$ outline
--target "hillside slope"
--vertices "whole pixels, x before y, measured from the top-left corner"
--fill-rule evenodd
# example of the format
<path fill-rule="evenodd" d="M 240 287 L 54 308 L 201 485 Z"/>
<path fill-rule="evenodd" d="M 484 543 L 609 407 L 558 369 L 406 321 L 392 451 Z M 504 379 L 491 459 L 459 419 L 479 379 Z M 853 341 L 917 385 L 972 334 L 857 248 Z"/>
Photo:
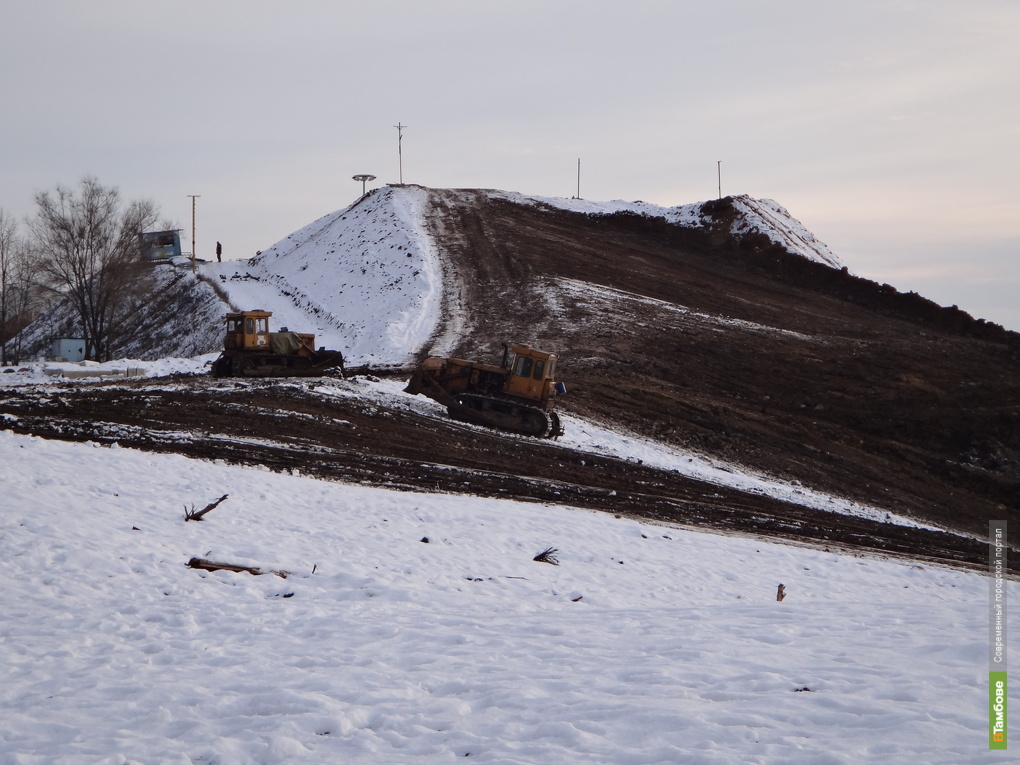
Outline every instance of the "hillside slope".
<path fill-rule="evenodd" d="M 190 263 L 183 260 L 176 264 L 162 264 L 154 266 L 138 285 L 137 297 L 131 302 L 125 324 L 129 330 L 110 338 L 115 358 L 142 359 L 148 360 L 171 357 L 188 358 L 212 352 L 222 347 L 222 314 L 231 308 L 222 291 L 217 289 L 214 282 L 191 270 Z M 68 301 L 60 301 L 22 332 L 23 358 L 30 359 L 48 356 L 53 339 L 81 337 L 77 315 Z"/>
<path fill-rule="evenodd" d="M 200 264 L 198 278 L 164 275 L 140 337 L 157 337 L 154 327 L 174 328 L 150 347 L 128 346 L 138 358 L 194 355 L 217 347 L 218 313 L 229 307 L 271 309 L 275 326 L 316 332 L 318 344 L 343 350 L 350 364 L 403 372 L 427 353 L 494 359 L 503 340 L 527 341 L 561 355 L 560 376 L 572 391 L 560 404 L 566 412 L 902 514 L 980 535 L 988 518 L 1010 516 L 1020 505 L 1020 336 L 909 294 L 853 276 L 826 247 L 775 202 L 738 197 L 672 208 L 636 203 L 531 198 L 501 191 L 437 189 L 407 186 L 378 189 L 348 208 L 320 218 L 250 261 Z"/>
<path fill-rule="evenodd" d="M 467 357 L 494 352 L 501 338 L 522 340 L 561 353 L 560 375 L 573 391 L 561 404 L 568 411 L 609 421 L 666 442 L 692 447 L 823 489 L 979 533 L 985 521 L 1020 507 L 1020 360 L 1018 336 L 965 315 L 794 254 L 765 235 L 735 236 L 732 224 L 742 213 L 732 199 L 701 205 L 710 218 L 706 225 L 678 227 L 661 218 L 632 213 L 586 214 L 540 204 L 520 204 L 490 191 L 432 191 L 431 231 L 459 286 L 449 320 L 460 327 L 453 353 Z"/>

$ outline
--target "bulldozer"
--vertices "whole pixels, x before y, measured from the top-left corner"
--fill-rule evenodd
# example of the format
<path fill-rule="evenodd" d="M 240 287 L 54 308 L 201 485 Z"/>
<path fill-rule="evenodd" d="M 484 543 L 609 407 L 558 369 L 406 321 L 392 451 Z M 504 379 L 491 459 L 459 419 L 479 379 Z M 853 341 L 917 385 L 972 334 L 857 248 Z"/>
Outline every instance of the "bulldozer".
<path fill-rule="evenodd" d="M 565 385 L 554 380 L 556 356 L 522 344 L 505 344 L 501 366 L 454 358 L 429 357 L 420 364 L 404 389 L 407 393 L 424 395 L 447 407 L 448 414 L 453 419 L 511 432 L 540 437 L 555 438 L 563 434 L 560 419 L 554 410 L 555 397 L 566 393 Z"/>
<path fill-rule="evenodd" d="M 315 348 L 315 334 L 291 332 L 284 328 L 278 332 L 269 332 L 269 319 L 273 314 L 263 309 L 225 314 L 226 329 L 223 353 L 212 363 L 211 374 L 216 377 L 270 377 L 319 376 L 337 371 L 343 376 L 343 357 L 340 351 Z"/>

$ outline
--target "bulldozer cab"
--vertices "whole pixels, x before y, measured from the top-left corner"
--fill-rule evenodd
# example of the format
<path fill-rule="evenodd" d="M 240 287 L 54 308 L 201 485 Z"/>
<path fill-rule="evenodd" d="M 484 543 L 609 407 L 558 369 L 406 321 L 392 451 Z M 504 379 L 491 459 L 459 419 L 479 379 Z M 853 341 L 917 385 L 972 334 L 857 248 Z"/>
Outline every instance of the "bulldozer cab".
<path fill-rule="evenodd" d="M 526 345 L 514 345 L 511 349 L 513 356 L 510 366 L 510 375 L 504 388 L 505 393 L 540 402 L 546 402 L 553 395 L 556 355 L 536 350 Z"/>
<path fill-rule="evenodd" d="M 226 318 L 226 331 L 224 346 L 225 350 L 242 349 L 270 349 L 269 318 L 273 313 L 260 310 L 235 313 L 227 313 Z"/>

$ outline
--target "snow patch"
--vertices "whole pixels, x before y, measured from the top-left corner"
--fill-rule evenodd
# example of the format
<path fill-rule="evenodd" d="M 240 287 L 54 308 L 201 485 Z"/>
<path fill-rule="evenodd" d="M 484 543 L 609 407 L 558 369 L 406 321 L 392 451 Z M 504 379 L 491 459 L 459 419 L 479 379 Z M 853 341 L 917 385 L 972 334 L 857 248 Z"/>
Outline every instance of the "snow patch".
<path fill-rule="evenodd" d="M 987 751 L 987 579 L 979 574 L 678 529 L 569 508 L 449 495 L 423 495 L 339 484 L 169 455 L 37 439 L 0 430 L 0 462 L 5 468 L 0 566 L 0 762 L 209 763 L 412 763 L 460 760 L 491 763 L 783 763 L 922 762 L 931 765 L 1011 762 L 1010 755 Z M 192 556 L 290 574 L 285 577 L 188 568 Z M 199 523 L 183 520 L 183 506 L 202 505 L 229 496 Z M 554 546 L 558 566 L 532 560 Z"/>

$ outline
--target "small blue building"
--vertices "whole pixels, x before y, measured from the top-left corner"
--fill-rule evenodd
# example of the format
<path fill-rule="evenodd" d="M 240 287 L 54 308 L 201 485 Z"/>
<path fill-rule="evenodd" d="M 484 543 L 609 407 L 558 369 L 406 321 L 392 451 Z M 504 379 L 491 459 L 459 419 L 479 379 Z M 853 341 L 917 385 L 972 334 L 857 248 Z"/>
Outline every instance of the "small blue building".
<path fill-rule="evenodd" d="M 86 344 L 84 339 L 71 339 L 63 338 L 54 340 L 51 345 L 50 352 L 50 358 L 54 360 L 62 359 L 71 362 L 77 362 L 85 359 L 85 346 Z"/>
<path fill-rule="evenodd" d="M 163 262 L 182 255 L 179 230 L 148 232 L 139 235 L 141 256 L 143 260 L 150 262 Z"/>

